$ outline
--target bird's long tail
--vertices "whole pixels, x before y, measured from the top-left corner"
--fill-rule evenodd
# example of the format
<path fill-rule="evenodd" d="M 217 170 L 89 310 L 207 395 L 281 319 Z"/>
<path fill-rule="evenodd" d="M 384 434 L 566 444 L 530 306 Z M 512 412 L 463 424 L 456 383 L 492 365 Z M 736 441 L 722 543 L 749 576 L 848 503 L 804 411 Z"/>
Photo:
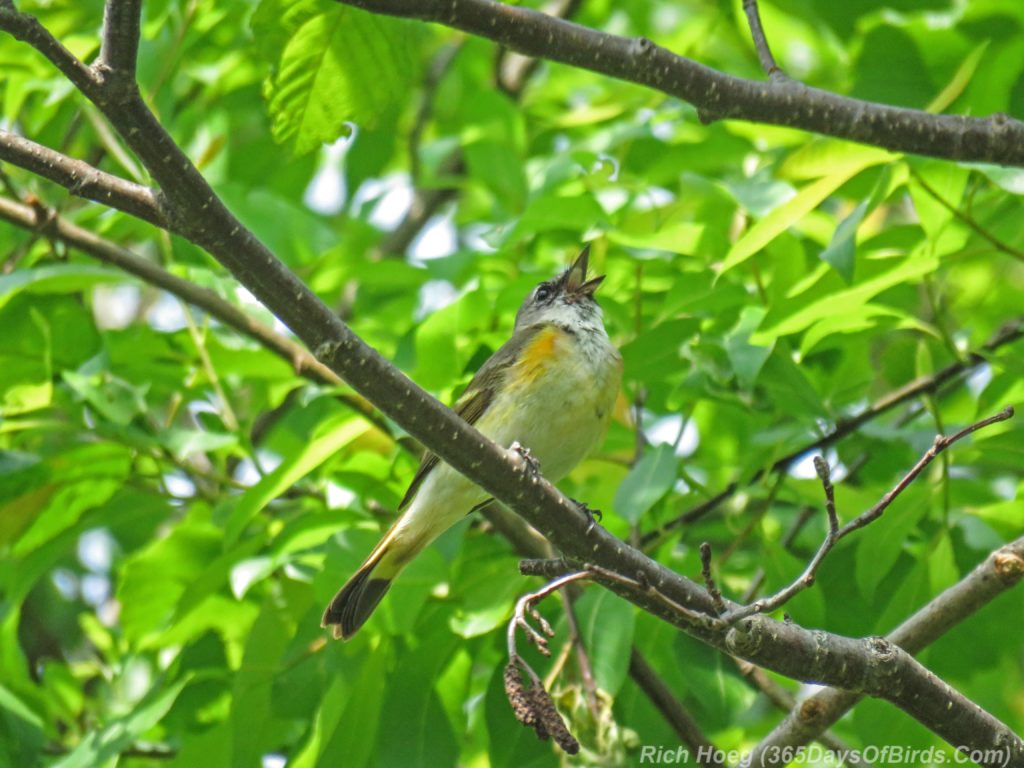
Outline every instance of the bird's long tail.
<path fill-rule="evenodd" d="M 333 598 L 324 613 L 322 620 L 322 627 L 333 626 L 333 637 L 346 640 L 350 639 L 368 619 L 388 590 L 404 564 L 409 559 L 397 556 L 396 524 L 394 525 L 360 567 L 348 580 Z"/>

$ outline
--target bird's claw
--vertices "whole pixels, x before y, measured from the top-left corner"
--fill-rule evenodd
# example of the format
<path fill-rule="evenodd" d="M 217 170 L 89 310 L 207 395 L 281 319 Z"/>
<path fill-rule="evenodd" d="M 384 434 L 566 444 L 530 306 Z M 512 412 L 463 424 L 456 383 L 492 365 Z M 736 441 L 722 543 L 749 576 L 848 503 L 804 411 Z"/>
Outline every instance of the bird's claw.
<path fill-rule="evenodd" d="M 603 517 L 602 511 L 598 509 L 591 509 L 585 502 L 581 502 L 575 499 L 571 499 L 580 511 L 588 518 L 589 522 L 586 533 L 590 533 L 596 525 L 602 521 Z"/>
<path fill-rule="evenodd" d="M 540 461 L 533 456 L 528 448 L 515 440 L 508 449 L 515 453 L 523 459 L 528 470 L 534 474 L 540 474 Z"/>

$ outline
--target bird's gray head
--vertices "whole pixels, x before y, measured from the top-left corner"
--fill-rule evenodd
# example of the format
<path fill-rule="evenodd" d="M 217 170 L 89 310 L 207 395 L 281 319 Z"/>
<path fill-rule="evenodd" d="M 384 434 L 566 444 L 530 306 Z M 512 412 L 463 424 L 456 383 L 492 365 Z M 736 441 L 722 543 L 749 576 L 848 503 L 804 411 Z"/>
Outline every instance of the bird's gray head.
<path fill-rule="evenodd" d="M 516 330 L 540 323 L 550 323 L 573 329 L 599 328 L 603 330 L 602 314 L 593 294 L 604 279 L 603 275 L 587 279 L 589 246 L 586 246 L 571 266 L 559 276 L 536 286 L 525 299 L 517 314 L 515 325 Z"/>

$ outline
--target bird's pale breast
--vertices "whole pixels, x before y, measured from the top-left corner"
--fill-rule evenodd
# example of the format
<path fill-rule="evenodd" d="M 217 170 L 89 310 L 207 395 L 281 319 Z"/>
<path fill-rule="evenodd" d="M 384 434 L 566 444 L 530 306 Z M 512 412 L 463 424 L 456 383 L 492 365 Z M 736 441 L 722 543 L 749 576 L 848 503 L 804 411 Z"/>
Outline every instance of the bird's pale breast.
<path fill-rule="evenodd" d="M 611 416 L 621 379 L 621 358 L 604 334 L 581 331 L 571 332 L 552 325 L 538 333 L 508 372 L 501 392 L 477 425 L 481 431 L 503 446 L 517 441 L 526 446 L 539 461 L 542 474 L 552 482 L 561 479 L 588 453 L 603 436 Z"/>

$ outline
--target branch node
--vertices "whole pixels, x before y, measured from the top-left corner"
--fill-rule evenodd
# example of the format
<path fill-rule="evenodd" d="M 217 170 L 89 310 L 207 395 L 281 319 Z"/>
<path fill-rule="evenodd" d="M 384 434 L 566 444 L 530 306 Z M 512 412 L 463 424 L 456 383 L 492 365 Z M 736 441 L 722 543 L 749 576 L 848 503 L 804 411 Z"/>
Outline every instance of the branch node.
<path fill-rule="evenodd" d="M 996 553 L 993 559 L 993 567 L 999 579 L 1008 586 L 1012 586 L 1024 578 L 1024 558 L 1013 552 L 1004 550 Z"/>

